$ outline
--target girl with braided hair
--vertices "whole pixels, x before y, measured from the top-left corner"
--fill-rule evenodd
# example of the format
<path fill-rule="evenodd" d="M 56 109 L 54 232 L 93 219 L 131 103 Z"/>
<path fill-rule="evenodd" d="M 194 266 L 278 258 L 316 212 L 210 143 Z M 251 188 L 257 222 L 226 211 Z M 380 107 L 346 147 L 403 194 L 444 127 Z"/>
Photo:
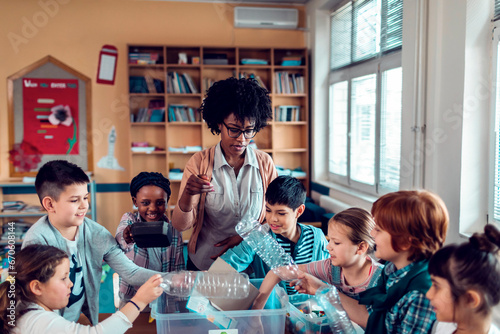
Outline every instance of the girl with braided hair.
<path fill-rule="evenodd" d="M 181 233 L 174 228 L 165 214 L 166 210 L 166 206 L 171 194 L 170 184 L 169 180 L 160 173 L 154 172 L 142 172 L 133 178 L 130 184 L 130 192 L 133 204 L 138 208 L 137 212 L 128 212 L 123 215 L 116 232 L 115 238 L 121 249 L 125 252 L 126 256 L 139 266 L 149 269 L 161 272 L 165 272 L 176 271 L 185 269 L 183 253 L 183 241 Z M 163 221 L 169 223 L 169 232 L 172 237 L 170 246 L 158 248 L 141 248 L 136 245 L 131 234 L 131 226 L 137 222 L 153 222 L 156 221 Z M 124 281 L 120 279 L 120 288 L 119 293 L 121 306 L 129 301 L 135 294 L 138 288 L 128 284 Z"/>
<path fill-rule="evenodd" d="M 486 225 L 483 234 L 476 233 L 466 242 L 459 245 L 449 245 L 437 251 L 430 260 L 428 268 L 432 281 L 432 285 L 426 295 L 435 309 L 437 320 L 434 325 L 432 333 L 462 333 L 499 334 L 500 330 L 492 324 L 492 308 L 500 302 L 500 231 L 493 225 Z"/>

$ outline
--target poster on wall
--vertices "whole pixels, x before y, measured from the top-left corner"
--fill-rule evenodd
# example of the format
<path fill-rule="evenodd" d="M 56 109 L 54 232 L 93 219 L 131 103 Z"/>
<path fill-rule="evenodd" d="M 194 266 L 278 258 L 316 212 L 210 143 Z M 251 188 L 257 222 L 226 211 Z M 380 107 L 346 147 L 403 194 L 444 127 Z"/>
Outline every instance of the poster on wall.
<path fill-rule="evenodd" d="M 79 102 L 78 79 L 29 78 L 22 78 L 23 94 L 23 114 L 24 142 L 36 147 L 43 155 L 79 155 L 78 137 L 79 129 Z"/>

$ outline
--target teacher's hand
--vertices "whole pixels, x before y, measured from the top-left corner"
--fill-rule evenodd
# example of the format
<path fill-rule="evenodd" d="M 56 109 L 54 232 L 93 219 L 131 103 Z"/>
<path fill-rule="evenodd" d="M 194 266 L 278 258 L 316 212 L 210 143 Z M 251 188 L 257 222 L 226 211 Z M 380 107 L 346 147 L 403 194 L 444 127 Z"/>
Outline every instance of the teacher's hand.
<path fill-rule="evenodd" d="M 197 195 L 214 191 L 214 187 L 209 181 L 208 177 L 203 174 L 201 175 L 190 175 L 187 181 L 178 203 L 179 207 L 183 212 L 187 212 L 191 211 L 195 202 L 195 195 Z"/>
<path fill-rule="evenodd" d="M 216 255 L 211 257 L 211 259 L 215 259 L 223 254 L 229 249 L 237 245 L 243 240 L 241 236 L 237 235 L 234 236 L 230 237 L 229 237 L 220 242 L 216 244 L 213 245 L 216 247 L 222 247 L 222 249 L 220 253 Z"/>
<path fill-rule="evenodd" d="M 211 192 L 215 189 L 214 188 L 207 176 L 203 174 L 204 175 L 191 175 L 187 181 L 186 183 L 185 190 L 189 195 L 195 195 L 203 193 Z"/>

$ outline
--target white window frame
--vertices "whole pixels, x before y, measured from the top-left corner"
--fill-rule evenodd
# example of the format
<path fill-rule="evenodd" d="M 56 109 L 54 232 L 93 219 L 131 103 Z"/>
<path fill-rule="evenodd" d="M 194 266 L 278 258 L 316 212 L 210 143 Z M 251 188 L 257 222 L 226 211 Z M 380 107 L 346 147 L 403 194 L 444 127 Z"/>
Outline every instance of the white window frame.
<path fill-rule="evenodd" d="M 350 179 L 350 152 L 347 153 L 347 176 L 338 175 L 328 171 L 330 181 L 356 190 L 375 195 L 379 195 L 387 193 L 395 190 L 382 188 L 379 183 L 380 171 L 380 126 L 381 104 L 382 73 L 391 69 L 402 67 L 402 51 L 398 50 L 378 58 L 372 59 L 348 68 L 332 71 L 329 78 L 329 87 L 337 83 L 344 81 L 348 81 L 348 119 L 350 119 L 351 107 L 351 83 L 352 79 L 366 75 L 372 74 L 376 74 L 377 89 L 376 94 L 376 103 L 375 132 L 376 136 L 375 149 L 375 164 L 374 168 L 375 174 L 375 181 L 374 185 L 369 185 L 359 182 Z M 331 117 L 331 106 L 329 100 L 328 109 L 329 117 Z M 328 152 L 330 152 L 330 145 L 333 143 L 329 143 Z M 348 151 L 350 150 L 349 140 L 348 142 Z M 350 126 L 350 120 L 347 125 Z M 348 139 L 349 137 L 349 128 L 348 130 Z"/>
<path fill-rule="evenodd" d="M 496 144 L 496 140 L 499 134 L 496 132 L 500 130 L 497 125 L 496 118 L 497 91 L 500 87 L 497 87 L 497 83 L 500 79 L 497 76 L 499 56 L 498 49 L 500 45 L 500 19 L 493 24 L 492 45 L 491 49 L 492 53 L 491 61 L 492 85 L 490 122 L 491 126 L 490 135 L 490 140 L 489 187 L 489 193 L 490 197 L 488 202 L 488 216 L 487 223 L 493 222 L 499 224 L 500 224 L 500 220 L 496 219 L 494 215 L 495 187 L 495 180 L 496 182 L 495 173 L 497 167 L 495 163 L 495 158 L 498 151 L 498 148 Z"/>

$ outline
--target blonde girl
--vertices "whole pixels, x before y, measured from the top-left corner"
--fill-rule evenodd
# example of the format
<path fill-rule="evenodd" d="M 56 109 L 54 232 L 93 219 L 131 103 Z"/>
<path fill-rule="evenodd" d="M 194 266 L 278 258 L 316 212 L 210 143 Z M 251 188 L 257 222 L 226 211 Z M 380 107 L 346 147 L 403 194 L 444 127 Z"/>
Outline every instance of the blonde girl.
<path fill-rule="evenodd" d="M 369 255 L 373 252 L 374 241 L 370 233 L 375 224 L 371 215 L 368 211 L 360 208 L 349 208 L 333 216 L 328 223 L 328 235 L 329 241 L 327 248 L 331 258 L 323 260 L 299 265 L 300 286 L 295 287 L 301 293 L 315 294 L 317 289 L 328 284 L 335 286 L 346 294 L 354 298 L 361 292 L 375 285 L 382 271 L 383 266 Z M 262 308 L 275 284 L 281 280 L 273 272 L 269 272 L 261 286 L 259 295 L 254 303 L 253 308 Z"/>

